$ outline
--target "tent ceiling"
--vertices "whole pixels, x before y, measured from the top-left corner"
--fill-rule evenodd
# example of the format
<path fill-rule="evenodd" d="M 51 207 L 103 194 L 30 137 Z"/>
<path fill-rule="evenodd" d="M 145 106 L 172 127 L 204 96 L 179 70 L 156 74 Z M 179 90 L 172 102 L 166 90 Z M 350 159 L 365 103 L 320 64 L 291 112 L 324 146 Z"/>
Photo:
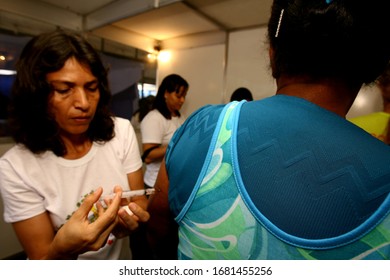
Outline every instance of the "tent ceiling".
<path fill-rule="evenodd" d="M 255 27 L 264 26 L 269 17 L 272 0 L 143 0 L 0 0 L 0 28 L 14 32 L 32 35 L 58 27 L 79 31 L 146 51 L 152 51 L 157 46 L 163 48 L 184 48 L 214 44 L 225 42 L 227 32 Z"/>

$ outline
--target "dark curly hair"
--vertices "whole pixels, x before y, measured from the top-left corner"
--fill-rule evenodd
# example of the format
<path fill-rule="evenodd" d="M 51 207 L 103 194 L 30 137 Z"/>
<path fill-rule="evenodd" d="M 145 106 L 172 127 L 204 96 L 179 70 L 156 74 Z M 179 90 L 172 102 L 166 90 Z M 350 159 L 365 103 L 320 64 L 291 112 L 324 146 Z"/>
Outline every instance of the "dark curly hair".
<path fill-rule="evenodd" d="M 167 106 L 164 95 L 166 91 L 170 93 L 174 92 L 178 93 L 181 87 L 183 87 L 186 89 L 190 88 L 188 83 L 184 78 L 177 74 L 170 74 L 163 79 L 158 89 L 155 100 L 153 106 L 153 108 L 158 110 L 166 119 L 172 119 L 171 114 Z M 177 111 L 176 113 L 179 117 L 181 113 Z"/>
<path fill-rule="evenodd" d="M 74 57 L 80 63 L 88 67 L 99 82 L 100 97 L 96 112 L 87 132 L 90 141 L 108 141 L 114 137 L 114 123 L 109 108 L 111 93 L 108 85 L 107 70 L 104 66 L 99 55 L 94 49 L 81 35 L 60 30 L 39 35 L 30 40 L 23 49 L 16 66 L 17 74 L 12 90 L 9 114 L 9 121 L 13 138 L 16 142 L 24 145 L 32 152 L 38 154 L 50 150 L 60 157 L 66 154 L 66 148 L 59 134 L 59 128 L 54 119 L 50 116 L 48 108 L 48 101 L 51 89 L 46 80 L 46 74 L 60 70 L 68 59 Z"/>
<path fill-rule="evenodd" d="M 351 0 L 274 0 L 270 20 L 268 26 L 268 37 L 270 45 L 274 52 L 273 74 L 276 79 L 282 74 L 289 75 L 306 75 L 313 78 L 339 78 L 353 83 L 366 84 L 374 82 L 384 69 L 390 59 L 390 38 L 389 33 L 390 19 L 389 15 L 390 1 L 376 0 L 369 1 Z"/>
<path fill-rule="evenodd" d="M 253 96 L 251 92 L 248 88 L 243 87 L 239 87 L 241 88 L 238 88 L 233 92 L 231 96 L 230 101 L 240 101 L 242 100 L 253 101 Z"/>

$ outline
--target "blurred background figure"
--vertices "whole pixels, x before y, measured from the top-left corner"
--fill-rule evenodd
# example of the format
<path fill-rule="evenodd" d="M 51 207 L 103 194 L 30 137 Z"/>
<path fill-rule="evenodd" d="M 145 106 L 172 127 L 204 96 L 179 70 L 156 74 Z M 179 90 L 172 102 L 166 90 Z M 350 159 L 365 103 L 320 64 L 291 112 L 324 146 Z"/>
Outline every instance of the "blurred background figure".
<path fill-rule="evenodd" d="M 242 100 L 253 101 L 253 97 L 251 91 L 248 89 L 244 87 L 240 87 L 233 92 L 231 96 L 230 101 L 240 101 Z"/>
<path fill-rule="evenodd" d="M 373 113 L 349 119 L 352 122 L 362 128 L 375 137 L 389 145 L 390 143 L 390 132 L 389 128 L 390 118 L 390 65 L 377 81 L 378 88 L 379 88 L 382 96 L 383 102 L 383 111 Z"/>
<path fill-rule="evenodd" d="M 138 110 L 134 113 L 132 117 L 131 122 L 135 130 L 140 130 L 140 124 L 144 117 L 153 109 L 153 105 L 155 100 L 155 96 L 151 95 L 148 96 L 139 100 L 139 106 Z"/>
<path fill-rule="evenodd" d="M 153 104 L 153 109 L 144 118 L 141 122 L 141 132 L 143 152 L 142 158 L 146 164 L 146 168 L 144 178 L 145 187 L 149 188 L 153 187 L 160 167 L 161 162 L 165 154 L 167 146 L 176 129 L 182 125 L 185 119 L 185 117 L 181 115 L 180 110 L 184 103 L 189 87 L 188 81 L 176 74 L 172 74 L 165 77 L 159 86 L 157 94 Z"/>

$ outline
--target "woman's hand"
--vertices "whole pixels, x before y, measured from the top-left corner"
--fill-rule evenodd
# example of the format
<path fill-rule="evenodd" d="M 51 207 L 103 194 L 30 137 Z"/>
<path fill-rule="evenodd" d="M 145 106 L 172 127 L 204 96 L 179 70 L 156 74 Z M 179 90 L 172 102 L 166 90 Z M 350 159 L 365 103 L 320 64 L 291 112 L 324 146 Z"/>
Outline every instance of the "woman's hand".
<path fill-rule="evenodd" d="M 149 220 L 150 216 L 148 212 L 145 210 L 147 205 L 147 200 L 146 196 L 142 196 L 131 199 L 135 201 L 130 202 L 126 199 L 122 199 L 121 205 L 122 205 L 118 212 L 119 219 L 118 223 L 114 229 L 112 233 L 118 238 L 122 238 L 128 236 L 132 232 L 138 229 L 140 222 L 145 223 Z M 122 192 L 121 188 L 117 186 L 113 189 L 115 193 Z M 105 202 L 109 204 L 111 202 Z"/>
<path fill-rule="evenodd" d="M 102 188 L 98 188 L 95 192 L 86 197 L 84 201 L 79 208 L 72 216 L 59 230 L 50 246 L 47 258 L 50 259 L 75 259 L 80 254 L 89 251 L 95 251 L 104 246 L 109 235 L 118 223 L 119 219 L 118 215 L 118 211 L 120 207 L 121 199 L 120 197 L 122 193 L 120 189 L 111 201 L 107 209 L 104 209 L 98 201 L 103 191 Z M 98 210 L 98 217 L 92 224 L 88 219 L 88 215 L 95 202 Z"/>

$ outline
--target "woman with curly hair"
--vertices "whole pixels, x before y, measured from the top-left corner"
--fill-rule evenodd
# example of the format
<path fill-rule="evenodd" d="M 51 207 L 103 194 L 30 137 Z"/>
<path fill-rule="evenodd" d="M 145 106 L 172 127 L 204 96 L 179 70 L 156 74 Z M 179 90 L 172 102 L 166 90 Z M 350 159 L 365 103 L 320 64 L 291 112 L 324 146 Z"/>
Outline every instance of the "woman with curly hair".
<path fill-rule="evenodd" d="M 145 211 L 147 202 L 145 196 L 138 197 L 129 202 L 120 198 L 122 191 L 129 190 L 143 189 L 141 161 L 137 142 L 133 128 L 127 120 L 113 117 L 108 110 L 111 95 L 108 84 L 107 71 L 98 54 L 86 40 L 79 35 L 62 31 L 55 31 L 37 36 L 30 40 L 23 50 L 17 64 L 17 76 L 13 87 L 10 111 L 10 124 L 16 145 L 7 152 L 0 160 L 0 184 L 1 194 L 4 201 L 4 221 L 11 223 L 29 259 L 110 259 L 131 258 L 128 235 L 138 227 L 138 223 L 147 221 L 150 215 Z M 110 194 L 113 199 L 104 199 L 104 204 L 100 198 Z"/>

